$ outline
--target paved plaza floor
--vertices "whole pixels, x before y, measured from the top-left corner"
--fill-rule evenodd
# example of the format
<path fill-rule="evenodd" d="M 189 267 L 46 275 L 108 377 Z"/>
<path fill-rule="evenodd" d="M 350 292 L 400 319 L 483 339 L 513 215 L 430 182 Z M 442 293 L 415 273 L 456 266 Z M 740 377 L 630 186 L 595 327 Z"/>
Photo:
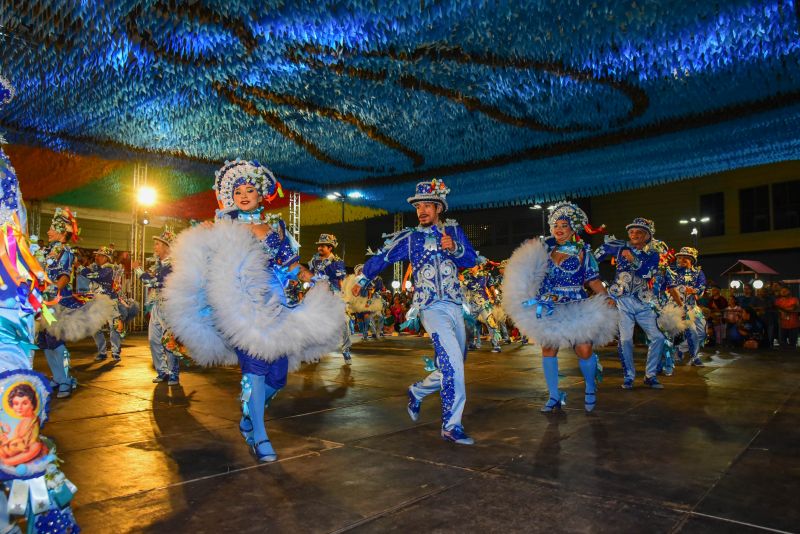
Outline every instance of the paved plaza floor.
<path fill-rule="evenodd" d="M 42 433 L 55 439 L 66 475 L 80 487 L 73 506 L 84 533 L 161 532 L 167 533 L 236 532 L 743 532 L 800 531 L 800 354 L 785 352 L 710 353 L 706 368 L 679 366 L 662 391 L 643 388 L 640 373 L 634 391 L 621 390 L 621 371 L 614 347 L 600 351 L 605 373 L 594 414 L 583 412 L 583 383 L 574 354 L 565 350 L 560 359 L 568 405 L 562 414 L 539 414 L 546 395 L 538 347 L 504 346 L 500 355 L 484 350 L 470 353 L 466 367 L 468 400 L 463 425 L 476 440 L 474 447 L 454 445 L 441 441 L 439 396 L 427 397 L 417 424 L 406 415 L 406 386 L 424 376 L 422 357 L 433 353 L 427 338 L 403 337 L 355 344 L 352 367 L 344 366 L 339 354 L 294 372 L 268 411 L 267 429 L 280 458 L 275 464 L 257 464 L 237 430 L 240 374 L 238 368 L 184 369 L 179 387 L 150 383 L 154 375 L 145 338 L 132 335 L 125 341 L 121 363 L 95 363 L 89 342 L 72 347 L 73 364 L 80 386 L 69 400 L 53 399 L 51 416 Z M 37 354 L 36 369 L 45 371 L 44 357 Z M 643 354 L 637 348 L 637 365 L 641 373 Z"/>

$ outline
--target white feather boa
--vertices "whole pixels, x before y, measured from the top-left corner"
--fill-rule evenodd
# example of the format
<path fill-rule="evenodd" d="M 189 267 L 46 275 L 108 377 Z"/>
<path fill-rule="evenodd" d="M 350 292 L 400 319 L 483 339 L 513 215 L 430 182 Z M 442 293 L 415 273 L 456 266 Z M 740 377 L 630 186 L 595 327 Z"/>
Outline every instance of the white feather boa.
<path fill-rule="evenodd" d="M 98 294 L 79 308 L 73 308 L 57 305 L 52 309 L 56 320 L 49 326 L 43 318 L 39 320 L 39 327 L 58 339 L 67 342 L 79 341 L 96 333 L 118 314 L 115 302 L 106 295 Z"/>
<path fill-rule="evenodd" d="M 351 314 L 367 312 L 374 313 L 382 313 L 384 305 L 383 301 L 380 295 L 374 295 L 371 299 L 361 296 L 356 297 L 352 293 L 352 289 L 357 283 L 357 277 L 351 274 L 344 279 L 342 285 L 342 295 L 347 307 L 347 312 Z"/>
<path fill-rule="evenodd" d="M 548 254 L 545 246 L 540 240 L 529 240 L 516 249 L 507 263 L 502 290 L 504 308 L 522 333 L 532 338 L 542 346 L 555 348 L 585 343 L 604 345 L 614 339 L 618 330 L 618 311 L 608 305 L 606 296 L 599 295 L 584 300 L 555 305 L 552 315 L 542 314 L 541 318 L 536 318 L 536 309 L 532 307 L 524 307 L 522 303 L 536 297 L 548 270 Z"/>
<path fill-rule="evenodd" d="M 326 282 L 319 283 L 309 290 L 302 302 L 293 308 L 283 304 L 283 290 L 277 277 L 271 269 L 266 268 L 267 257 L 261 245 L 246 226 L 222 220 L 210 228 L 199 226 L 181 233 L 172 248 L 174 263 L 173 271 L 167 278 L 164 290 L 164 314 L 166 322 L 181 342 L 186 345 L 193 359 L 203 365 L 237 363 L 234 346 L 259 359 L 270 362 L 287 355 L 292 371 L 303 362 L 317 361 L 322 354 L 335 349 L 340 341 L 342 325 L 345 321 L 344 306 L 340 298 L 333 293 Z"/>
<path fill-rule="evenodd" d="M 663 331 L 670 337 L 674 337 L 684 332 L 693 326 L 695 315 L 694 311 L 690 310 L 685 314 L 684 309 L 673 302 L 670 302 L 658 310 L 658 316 L 657 321 L 659 328 Z"/>

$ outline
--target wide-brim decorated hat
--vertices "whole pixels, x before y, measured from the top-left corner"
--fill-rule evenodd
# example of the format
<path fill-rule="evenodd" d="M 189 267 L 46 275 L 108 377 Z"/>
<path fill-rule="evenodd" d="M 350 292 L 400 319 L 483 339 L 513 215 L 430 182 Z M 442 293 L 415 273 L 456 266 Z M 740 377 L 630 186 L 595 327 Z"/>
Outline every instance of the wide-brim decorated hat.
<path fill-rule="evenodd" d="M 269 201 L 273 200 L 277 196 L 283 196 L 281 185 L 270 170 L 256 161 L 249 161 L 237 159 L 233 161 L 227 161 L 215 174 L 215 182 L 213 188 L 216 192 L 218 203 L 221 209 L 230 209 L 235 207 L 234 192 L 238 186 L 248 184 L 254 186 L 261 197 Z"/>
<path fill-rule="evenodd" d="M 114 251 L 109 247 L 105 246 L 100 246 L 99 249 L 93 252 L 93 255 L 99 255 L 106 256 L 109 260 L 113 259 L 113 255 Z"/>
<path fill-rule="evenodd" d="M 79 229 L 76 216 L 69 208 L 64 208 L 58 207 L 55 208 L 53 218 L 50 226 L 60 233 L 70 233 L 73 242 L 78 242 Z"/>
<path fill-rule="evenodd" d="M 549 208 L 550 212 L 548 219 L 549 226 L 553 226 L 557 220 L 566 220 L 574 233 L 584 232 L 590 234 L 602 233 L 605 229 L 605 225 L 596 228 L 591 226 L 587 215 L 578 205 L 568 201 L 562 201 L 554 205 Z"/>
<path fill-rule="evenodd" d="M 324 233 L 320 234 L 319 238 L 315 244 L 318 245 L 329 245 L 335 248 L 338 246 L 338 241 L 335 236 L 336 235 Z"/>
<path fill-rule="evenodd" d="M 168 246 L 171 246 L 176 236 L 172 231 L 168 230 L 164 230 L 161 235 L 153 236 L 153 240 L 159 241 L 163 243 Z"/>
<path fill-rule="evenodd" d="M 448 204 L 445 196 L 451 191 L 446 186 L 442 180 L 436 179 L 431 179 L 433 180 L 418 183 L 416 187 L 415 195 L 406 200 L 412 205 L 421 202 L 433 202 L 442 205 L 444 211 L 448 210 Z"/>
<path fill-rule="evenodd" d="M 550 213 L 548 217 L 548 225 L 553 226 L 557 220 L 566 220 L 574 232 L 579 232 L 583 230 L 584 226 L 588 224 L 588 217 L 584 211 L 577 205 L 567 201 L 554 204 L 550 209 Z"/>
<path fill-rule="evenodd" d="M 653 221 L 642 217 L 636 217 L 630 224 L 626 225 L 626 231 L 634 228 L 638 228 L 647 231 L 651 237 L 655 234 L 655 226 Z"/>
<path fill-rule="evenodd" d="M 696 263 L 698 258 L 698 250 L 692 247 L 682 247 L 679 252 L 675 254 L 676 258 L 681 256 L 691 258 L 694 264 Z"/>

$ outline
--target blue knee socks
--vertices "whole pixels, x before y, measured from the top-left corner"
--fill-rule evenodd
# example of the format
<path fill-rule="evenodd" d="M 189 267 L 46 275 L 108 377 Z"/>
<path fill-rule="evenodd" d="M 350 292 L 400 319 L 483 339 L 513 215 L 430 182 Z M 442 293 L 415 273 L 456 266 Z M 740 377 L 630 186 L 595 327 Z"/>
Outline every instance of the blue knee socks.
<path fill-rule="evenodd" d="M 594 352 L 590 357 L 586 359 L 578 358 L 580 368 L 585 380 L 585 393 L 596 393 L 597 356 Z"/>
<path fill-rule="evenodd" d="M 558 386 L 558 362 L 557 357 L 542 357 L 542 365 L 548 390 L 551 398 L 556 399 L 560 398 Z"/>
<path fill-rule="evenodd" d="M 266 402 L 278 391 L 265 383 L 265 376 L 247 373 L 251 386 L 250 396 L 247 402 L 248 409 L 253 428 L 253 440 L 255 444 L 268 439 L 264 419 Z"/>

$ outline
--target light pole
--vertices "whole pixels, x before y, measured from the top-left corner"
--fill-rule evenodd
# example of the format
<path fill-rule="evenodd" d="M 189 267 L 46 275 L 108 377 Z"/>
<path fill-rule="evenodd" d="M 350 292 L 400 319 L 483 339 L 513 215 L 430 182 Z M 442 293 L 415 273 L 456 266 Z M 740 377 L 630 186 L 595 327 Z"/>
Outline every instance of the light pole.
<path fill-rule="evenodd" d="M 359 191 L 355 190 L 344 194 L 338 191 L 334 191 L 326 195 L 327 200 L 337 201 L 341 203 L 341 227 L 340 238 L 344 238 L 345 220 L 345 200 L 348 198 L 353 200 L 363 198 L 363 193 Z M 346 248 L 345 241 L 342 239 L 341 257 L 345 260 Z"/>
<path fill-rule="evenodd" d="M 682 225 L 691 225 L 691 229 L 690 234 L 693 239 L 693 245 L 695 249 L 697 249 L 698 243 L 698 236 L 699 232 L 698 227 L 701 224 L 710 222 L 710 217 L 705 217 L 698 218 L 696 217 L 691 217 L 688 219 L 682 219 L 678 221 Z"/>
<path fill-rule="evenodd" d="M 541 214 L 541 228 L 542 228 L 540 237 L 544 237 L 545 233 L 545 211 L 542 205 L 538 203 L 528 207 L 533 210 L 538 210 Z"/>

